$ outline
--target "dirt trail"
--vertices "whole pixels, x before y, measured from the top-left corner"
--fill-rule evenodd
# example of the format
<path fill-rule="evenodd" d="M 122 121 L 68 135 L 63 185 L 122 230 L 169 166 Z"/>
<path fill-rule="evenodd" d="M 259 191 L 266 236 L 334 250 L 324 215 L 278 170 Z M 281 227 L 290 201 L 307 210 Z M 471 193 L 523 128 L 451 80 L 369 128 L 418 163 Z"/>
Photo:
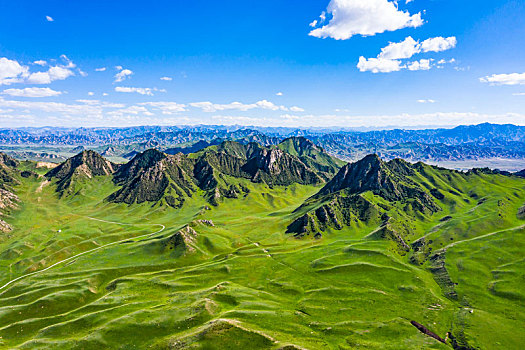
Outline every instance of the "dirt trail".
<path fill-rule="evenodd" d="M 44 269 L 23 275 L 12 280 L 0 287 L 0 291 L 1 291 L 10 285 L 22 279 L 35 275 L 42 273 L 56 266 L 70 261 L 99 250 L 131 240 L 136 239 L 149 237 L 159 233 L 165 230 L 165 226 L 160 224 L 130 224 L 108 221 L 96 218 L 88 217 L 90 219 L 96 221 L 107 223 L 129 226 L 154 226 L 161 227 L 160 229 L 152 233 L 147 234 L 133 237 L 129 237 L 125 239 L 121 240 L 97 247 L 92 249 L 75 255 L 55 263 Z"/>
<path fill-rule="evenodd" d="M 51 182 L 47 180 L 44 180 L 36 190 L 35 192 L 37 193 L 41 193 L 44 187 L 48 185 Z"/>

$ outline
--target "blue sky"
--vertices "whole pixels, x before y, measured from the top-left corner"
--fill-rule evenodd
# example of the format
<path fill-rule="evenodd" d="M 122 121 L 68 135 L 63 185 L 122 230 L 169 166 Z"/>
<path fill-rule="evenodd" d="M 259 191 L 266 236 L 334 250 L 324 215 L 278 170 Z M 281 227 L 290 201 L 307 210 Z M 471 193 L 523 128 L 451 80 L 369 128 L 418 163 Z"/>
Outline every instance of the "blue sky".
<path fill-rule="evenodd" d="M 286 126 L 403 127 L 446 126 L 487 122 L 525 124 L 525 3 L 521 1 L 495 1 L 399 0 L 397 4 L 389 0 L 245 1 L 30 1 L 0 2 L 0 127 L 37 126 L 113 126 L 136 125 L 227 124 Z"/>

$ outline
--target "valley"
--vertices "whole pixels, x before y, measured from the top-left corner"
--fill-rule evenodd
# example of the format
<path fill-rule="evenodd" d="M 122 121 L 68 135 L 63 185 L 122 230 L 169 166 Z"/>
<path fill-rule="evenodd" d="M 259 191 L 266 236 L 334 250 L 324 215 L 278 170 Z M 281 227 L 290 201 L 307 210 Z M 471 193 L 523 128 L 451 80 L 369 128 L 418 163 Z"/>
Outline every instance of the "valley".
<path fill-rule="evenodd" d="M 115 165 L 93 152 L 83 152 L 53 170 L 38 168 L 34 162 L 2 160 L 5 190 L 17 194 L 16 208 L 4 208 L 2 218 L 11 228 L 0 235 L 0 347 L 12 349 L 193 348 L 329 349 L 378 348 L 437 349 L 518 348 L 525 340 L 518 330 L 525 320 L 523 250 L 525 243 L 525 219 L 522 214 L 525 203 L 525 178 L 481 170 L 462 172 L 401 161 L 384 161 L 373 155 L 347 166 L 312 144 L 292 140 L 272 148 L 226 142 L 186 156 L 147 151 L 136 155 L 127 165 Z M 420 332 L 410 321 L 418 322 L 447 341 L 446 345 Z"/>

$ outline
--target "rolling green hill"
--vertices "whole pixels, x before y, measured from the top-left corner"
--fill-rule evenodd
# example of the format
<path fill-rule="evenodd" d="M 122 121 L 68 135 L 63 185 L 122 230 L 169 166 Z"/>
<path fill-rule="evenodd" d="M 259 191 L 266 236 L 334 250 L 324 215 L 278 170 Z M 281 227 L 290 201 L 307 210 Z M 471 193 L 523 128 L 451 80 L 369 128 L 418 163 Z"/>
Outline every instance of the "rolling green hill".
<path fill-rule="evenodd" d="M 523 252 L 525 245 L 525 178 L 480 170 L 457 172 L 420 163 L 413 164 L 398 160 L 384 161 L 372 155 L 346 166 L 303 138 L 293 138 L 273 147 L 226 142 L 189 154 L 169 155 L 152 149 L 138 154 L 128 163 L 117 167 L 94 152 L 83 152 L 42 177 L 31 162 L 0 161 L 10 181 L 1 181 L 17 199 L 1 218 L 13 230 L 0 235 L 0 349 L 326 349 L 520 349 L 525 340 L 525 294 Z M 446 341 L 446 345 L 413 326 L 417 323 Z"/>

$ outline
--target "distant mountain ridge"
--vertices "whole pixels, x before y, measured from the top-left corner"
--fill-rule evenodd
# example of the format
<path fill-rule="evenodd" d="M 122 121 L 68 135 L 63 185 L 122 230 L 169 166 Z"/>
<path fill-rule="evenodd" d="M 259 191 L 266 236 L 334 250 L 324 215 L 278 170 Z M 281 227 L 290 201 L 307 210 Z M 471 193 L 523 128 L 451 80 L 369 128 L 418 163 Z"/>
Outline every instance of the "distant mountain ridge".
<path fill-rule="evenodd" d="M 400 158 L 411 161 L 437 162 L 444 161 L 476 161 L 482 159 L 497 159 L 501 158 L 525 161 L 525 127 L 507 124 L 503 125 L 486 123 L 446 129 L 406 130 L 402 129 L 368 131 L 364 132 L 335 129 L 310 129 L 228 126 L 175 126 L 171 127 L 157 126 L 121 128 L 28 128 L 0 130 L 0 144 L 7 145 L 0 149 L 19 159 L 46 160 L 60 161 L 64 159 L 63 153 L 74 153 L 86 148 L 91 148 L 106 157 L 117 157 L 119 162 L 124 158 L 129 160 L 137 154 L 151 148 L 155 148 L 168 154 L 184 153 L 190 154 L 226 141 L 234 141 L 244 144 L 254 142 L 267 147 L 277 145 L 292 137 L 303 137 L 337 158 L 349 161 L 356 161 L 368 154 L 375 153 L 385 160 Z M 293 145 L 288 145 L 289 149 L 293 153 Z M 51 145 L 54 149 L 44 148 Z M 33 145 L 28 148 L 23 145 Z M 55 153 L 56 149 L 63 149 Z"/>

